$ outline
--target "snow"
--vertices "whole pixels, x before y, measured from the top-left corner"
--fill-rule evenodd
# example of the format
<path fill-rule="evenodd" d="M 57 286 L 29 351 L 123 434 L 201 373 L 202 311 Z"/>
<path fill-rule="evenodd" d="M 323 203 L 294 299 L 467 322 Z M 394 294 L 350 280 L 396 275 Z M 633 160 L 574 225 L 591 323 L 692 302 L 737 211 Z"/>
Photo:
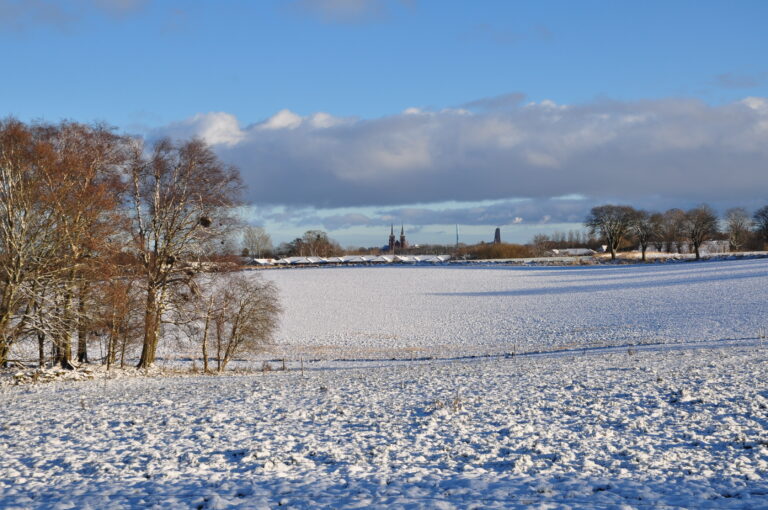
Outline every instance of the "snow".
<path fill-rule="evenodd" d="M 766 260 L 671 265 L 582 268 L 483 268 L 413 267 L 293 269 L 261 273 L 279 283 L 287 313 L 279 336 L 291 352 L 327 353 L 297 370 L 222 376 L 177 375 L 173 377 L 110 376 L 97 370 L 92 380 L 0 385 L 0 508 L 309 508 L 768 508 L 768 347 L 756 334 L 765 324 Z M 435 356 L 410 360 L 409 349 Z M 400 354 L 398 360 L 383 359 L 384 352 Z"/>
<path fill-rule="evenodd" d="M 285 309 L 276 355 L 290 358 L 399 358 L 480 355 L 593 346 L 702 341 L 752 337 L 767 323 L 768 303 L 763 296 L 768 285 L 768 259 L 622 266 L 517 267 L 508 266 L 366 267 L 344 267 L 260 271 L 263 276 L 277 283 Z"/>
<path fill-rule="evenodd" d="M 768 348 L 754 341 L 693 348 L 641 347 L 634 355 L 624 350 L 508 357 L 457 362 L 432 362 L 346 369 L 319 362 L 302 375 L 296 371 L 247 376 L 111 380 L 81 383 L 66 382 L 4 388 L 0 443 L 4 453 L 0 468 L 0 500 L 6 508 L 49 508 L 54 502 L 79 508 L 173 507 L 252 508 L 277 506 L 387 507 L 506 508 L 530 504 L 627 508 L 664 505 L 704 508 L 755 508 L 768 506 L 768 442 L 766 438 L 768 395 L 765 386 Z"/>

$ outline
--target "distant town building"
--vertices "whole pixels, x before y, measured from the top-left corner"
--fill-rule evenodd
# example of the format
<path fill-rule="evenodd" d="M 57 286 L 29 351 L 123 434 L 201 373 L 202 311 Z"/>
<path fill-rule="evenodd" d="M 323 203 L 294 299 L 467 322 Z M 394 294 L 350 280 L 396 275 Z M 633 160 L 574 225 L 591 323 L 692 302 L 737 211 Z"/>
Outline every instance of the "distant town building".
<path fill-rule="evenodd" d="M 405 226 L 401 225 L 400 239 L 397 241 L 394 232 L 394 227 L 392 223 L 391 230 L 388 242 L 388 250 L 390 253 L 394 253 L 394 251 L 407 249 L 408 246 L 405 234 L 404 233 L 404 227 Z"/>
<path fill-rule="evenodd" d="M 551 252 L 554 256 L 587 256 L 594 255 L 596 252 L 593 250 L 586 248 L 564 248 L 562 249 L 552 249 Z"/>
<path fill-rule="evenodd" d="M 500 244 L 501 242 L 501 236 L 500 229 L 498 226 L 495 230 L 494 239 L 493 243 L 496 244 Z"/>

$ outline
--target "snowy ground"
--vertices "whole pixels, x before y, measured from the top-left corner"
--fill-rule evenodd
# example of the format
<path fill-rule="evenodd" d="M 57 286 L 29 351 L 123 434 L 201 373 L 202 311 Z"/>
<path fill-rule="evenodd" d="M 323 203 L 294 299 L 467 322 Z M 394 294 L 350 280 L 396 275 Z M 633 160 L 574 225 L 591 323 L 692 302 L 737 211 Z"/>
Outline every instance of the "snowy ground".
<path fill-rule="evenodd" d="M 767 260 L 672 265 L 577 268 L 360 268 L 269 271 L 264 274 L 279 283 L 288 314 L 279 336 L 295 352 L 324 352 L 328 360 L 306 361 L 304 370 L 247 375 L 104 379 L 0 386 L 0 508 L 323 508 L 768 508 L 768 345 L 756 336 L 766 326 Z M 434 353 L 436 358 L 411 361 L 408 352 Z M 505 356 L 516 343 L 518 352 L 541 350 L 546 353 Z M 656 339 L 667 343 L 631 347 L 626 345 Z M 383 360 L 384 353 L 399 353 L 399 360 Z M 474 354 L 493 354 L 482 358 L 458 358 Z M 392 293 L 392 281 L 403 291 Z"/>
<path fill-rule="evenodd" d="M 277 283 L 286 312 L 278 338 L 278 355 L 294 358 L 398 358 L 479 355 L 586 346 L 670 342 L 684 342 L 754 337 L 768 326 L 768 300 L 764 299 L 768 282 L 768 259 L 751 260 L 618 266 L 525 267 L 375 267 L 268 270 L 259 273 Z"/>
<path fill-rule="evenodd" d="M 4 412 L 0 421 L 0 505 L 4 508 L 257 508 L 292 507 L 511 508 L 532 505 L 542 508 L 768 508 L 768 348 L 755 341 L 681 348 L 646 347 L 633 352 L 623 349 L 451 362 L 436 361 L 345 369 L 323 362 L 304 372 L 275 372 L 254 376 L 202 377 L 52 383 L 4 388 L 1 394 Z"/>

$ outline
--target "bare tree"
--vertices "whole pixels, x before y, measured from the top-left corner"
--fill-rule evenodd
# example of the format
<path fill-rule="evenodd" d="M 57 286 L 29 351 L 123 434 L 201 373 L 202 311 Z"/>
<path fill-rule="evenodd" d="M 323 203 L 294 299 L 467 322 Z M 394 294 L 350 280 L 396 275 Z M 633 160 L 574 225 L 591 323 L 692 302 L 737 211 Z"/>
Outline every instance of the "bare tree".
<path fill-rule="evenodd" d="M 635 215 L 635 211 L 632 207 L 626 206 L 605 205 L 592 208 L 590 213 L 585 220 L 585 226 L 588 227 L 591 233 L 598 233 L 607 243 L 611 253 L 611 259 L 615 261 L 616 255 L 616 251 L 626 236 L 630 233 L 630 229 Z"/>
<path fill-rule="evenodd" d="M 212 238 L 224 238 L 234 225 L 232 209 L 237 203 L 237 198 L 241 185 L 237 169 L 221 163 L 210 149 L 202 141 L 194 140 L 177 145 L 166 139 L 156 143 L 147 157 L 141 144 L 136 144 L 131 163 L 132 247 L 139 256 L 145 287 L 144 324 L 144 337 L 139 367 L 146 368 L 154 363 L 162 319 L 170 287 L 189 279 L 191 274 L 189 262 L 200 255 L 199 249 Z"/>
<path fill-rule="evenodd" d="M 115 135 L 108 128 L 71 123 L 26 125 L 12 119 L 0 121 L 0 364 L 4 364 L 15 341 L 36 335 L 41 367 L 45 360 L 45 342 L 52 341 L 54 362 L 64 367 L 73 368 L 73 337 L 78 336 L 77 358 L 87 363 L 89 337 L 94 329 L 108 330 L 107 360 L 113 363 L 121 338 L 123 354 L 127 341 L 123 302 L 132 301 L 140 284 L 144 291 L 142 368 L 153 363 L 168 289 L 192 275 L 203 255 L 212 254 L 213 239 L 233 230 L 235 224 L 231 210 L 241 183 L 235 169 L 222 165 L 202 142 L 193 141 L 176 145 L 166 140 L 158 142 L 148 154 L 140 142 Z M 104 270 L 117 251 L 120 244 L 140 274 L 111 273 Z M 105 291 L 106 278 L 131 285 Z M 127 175 L 131 191 L 124 200 L 121 175 Z"/>
<path fill-rule="evenodd" d="M 197 276 L 190 280 L 188 285 L 174 293 L 175 303 L 173 307 L 174 325 L 189 338 L 200 342 L 202 360 L 204 373 L 209 373 L 209 340 L 211 333 L 213 320 L 222 312 L 219 308 L 221 300 L 216 300 L 219 290 L 216 284 L 216 275 L 212 273 L 201 277 Z"/>
<path fill-rule="evenodd" d="M 725 214 L 725 219 L 726 233 L 728 237 L 730 249 L 733 251 L 740 251 L 748 240 L 749 238 L 752 225 L 752 221 L 747 211 L 743 208 L 739 207 L 728 209 Z"/>
<path fill-rule="evenodd" d="M 33 306 L 33 293 L 48 286 L 37 282 L 43 282 L 60 270 L 58 259 L 60 245 L 57 241 L 58 233 L 52 197 L 44 179 L 43 170 L 49 167 L 54 156 L 54 148 L 48 143 L 40 139 L 36 132 L 17 120 L 8 119 L 0 121 L 0 365 L 5 365 L 11 347 L 29 324 L 30 315 L 40 310 L 40 306 Z"/>
<path fill-rule="evenodd" d="M 141 277 L 137 270 L 138 265 L 131 254 L 123 253 L 115 253 L 101 265 L 98 280 L 94 281 L 92 291 L 93 310 L 91 326 L 93 330 L 98 331 L 103 343 L 104 363 L 108 369 L 118 362 L 122 369 L 125 365 L 128 348 L 132 349 L 141 344 L 143 329 L 142 296 Z"/>
<path fill-rule="evenodd" d="M 98 275 L 99 258 L 106 255 L 109 250 L 105 248 L 120 223 L 115 220 L 123 186 L 119 176 L 126 161 L 126 138 L 115 135 L 110 129 L 100 125 L 91 126 L 65 122 L 58 125 L 36 125 L 35 129 L 39 139 L 44 141 L 52 150 L 51 156 L 40 170 L 40 176 L 44 183 L 56 222 L 57 246 L 57 260 L 61 267 L 59 278 L 62 284 L 52 287 L 62 292 L 61 301 L 62 316 L 71 326 L 60 329 L 54 340 L 56 349 L 55 363 L 66 368 L 72 368 L 71 337 L 75 330 L 78 336 L 77 357 L 79 362 L 88 362 L 87 349 L 90 316 L 88 315 L 91 283 Z"/>
<path fill-rule="evenodd" d="M 671 253 L 675 250 L 678 254 L 682 252 L 682 247 L 685 241 L 685 234 L 684 229 L 686 217 L 686 213 L 680 209 L 674 208 L 666 211 L 663 215 L 662 235 L 667 253 Z"/>
<path fill-rule="evenodd" d="M 663 247 L 663 240 L 664 218 L 663 213 L 655 212 L 651 214 L 649 220 L 652 225 L 652 227 L 654 234 L 651 236 L 650 241 L 657 250 L 657 251 L 661 251 Z"/>
<path fill-rule="evenodd" d="M 299 256 L 306 256 L 327 257 L 339 254 L 341 252 L 341 248 L 335 240 L 329 238 L 326 232 L 318 230 L 309 230 L 298 240 L 299 252 Z"/>
<path fill-rule="evenodd" d="M 247 252 L 248 255 L 255 258 L 261 258 L 264 253 L 272 251 L 272 243 L 271 238 L 262 226 L 252 226 L 248 225 L 243 232 L 243 246 Z"/>
<path fill-rule="evenodd" d="M 686 212 L 684 227 L 686 236 L 694 248 L 696 260 L 700 260 L 700 248 L 703 243 L 711 238 L 718 233 L 718 218 L 712 209 L 707 204 L 703 204 Z"/>
<path fill-rule="evenodd" d="M 97 325 L 101 325 L 106 334 L 106 348 L 105 363 L 108 369 L 118 361 L 121 368 L 125 366 L 127 352 L 129 347 L 139 345 L 142 337 L 142 317 L 140 313 L 142 304 L 137 283 L 134 279 L 124 277 L 105 282 L 99 295 L 104 305 Z"/>
<path fill-rule="evenodd" d="M 643 210 L 637 210 L 630 225 L 630 230 L 638 240 L 641 248 L 641 257 L 642 261 L 646 261 L 646 252 L 649 244 L 660 236 L 662 227 L 662 219 L 661 215 L 657 213 L 651 214 Z"/>
<path fill-rule="evenodd" d="M 204 371 L 209 372 L 209 357 L 213 353 L 217 371 L 222 372 L 234 357 L 262 349 L 271 342 L 272 335 L 277 327 L 280 310 L 276 288 L 273 283 L 263 281 L 259 275 L 240 272 L 207 275 L 203 278 L 196 278 L 190 282 L 189 291 L 180 294 L 182 304 L 175 308 L 176 323 L 192 338 L 197 338 L 200 343 Z"/>
<path fill-rule="evenodd" d="M 768 206 L 763 206 L 754 213 L 753 217 L 755 230 L 761 237 L 764 243 L 768 241 Z"/>
<path fill-rule="evenodd" d="M 270 341 L 277 326 L 277 319 L 280 309 L 274 284 L 243 273 L 235 273 L 230 276 L 225 288 L 218 293 L 216 311 L 213 322 L 215 337 L 217 371 L 223 371 L 231 359 L 246 352 L 255 352 L 267 345 Z"/>
<path fill-rule="evenodd" d="M 533 237 L 532 243 L 533 249 L 536 257 L 542 257 L 548 254 L 553 248 L 553 243 L 548 235 L 544 234 L 538 234 Z"/>
<path fill-rule="evenodd" d="M 29 273 L 28 260 L 31 254 L 31 243 L 27 242 L 29 231 L 35 227 L 26 219 L 25 210 L 33 210 L 33 193 L 29 190 L 35 188 L 34 173 L 34 157 L 32 147 L 32 136 L 26 126 L 10 118 L 0 123 L 0 208 L 0 286 L 0 363 L 5 364 L 11 347 L 15 338 L 13 331 L 13 321 L 16 311 L 20 305 L 19 293 Z"/>

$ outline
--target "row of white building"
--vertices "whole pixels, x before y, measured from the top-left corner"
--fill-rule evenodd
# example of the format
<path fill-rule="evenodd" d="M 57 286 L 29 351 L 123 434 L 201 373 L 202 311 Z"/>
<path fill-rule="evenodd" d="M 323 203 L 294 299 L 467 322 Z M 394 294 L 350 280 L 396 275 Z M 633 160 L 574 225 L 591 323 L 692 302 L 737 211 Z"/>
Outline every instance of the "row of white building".
<path fill-rule="evenodd" d="M 253 259 L 252 264 L 260 266 L 287 266 L 310 265 L 335 265 L 358 264 L 436 264 L 448 262 L 452 257 L 449 255 L 380 255 L 376 256 L 360 255 L 349 255 L 338 257 L 290 257 L 278 259 Z"/>

